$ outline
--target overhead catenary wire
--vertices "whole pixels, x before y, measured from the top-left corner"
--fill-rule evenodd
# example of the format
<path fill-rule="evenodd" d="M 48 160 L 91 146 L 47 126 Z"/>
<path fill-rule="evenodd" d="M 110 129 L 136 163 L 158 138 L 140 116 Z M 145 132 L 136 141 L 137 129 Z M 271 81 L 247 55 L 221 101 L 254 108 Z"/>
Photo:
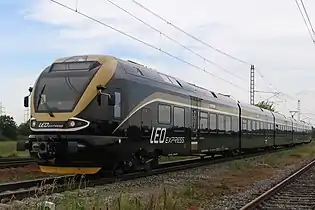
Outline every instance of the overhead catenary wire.
<path fill-rule="evenodd" d="M 142 4 L 135 0 L 132 0 L 132 3 L 133 2 L 140 7 L 166 23 L 167 24 L 180 31 L 193 39 L 210 48 L 230 58 L 240 62 L 247 65 L 252 65 L 252 64 L 244 60 L 231 55 L 216 48 L 212 46 L 204 41 L 185 31 L 179 27 L 167 20 L 163 17 Z M 269 89 L 273 91 L 274 90 L 276 90 L 278 92 L 279 92 L 271 83 L 267 81 L 262 73 L 256 68 L 255 69 L 255 70 L 264 81 L 265 82 L 267 83 Z M 287 97 L 292 99 L 293 97 L 289 95 L 282 92 L 281 91 L 282 94 L 287 96 Z M 304 16 L 302 14 L 302 16 L 304 20 Z M 307 15 L 306 8 L 305 10 L 305 11 Z"/>
<path fill-rule="evenodd" d="M 230 58 L 240 62 L 247 65 L 251 65 L 250 63 L 246 61 L 231 55 L 219 49 L 214 47 L 198 38 L 185 31 L 179 27 L 175 25 L 161 16 L 162 15 L 159 15 L 148 8 L 146 7 L 142 4 L 135 0 L 132 0 L 132 2 L 133 2 L 137 5 L 153 15 L 165 22 L 169 25 L 180 31 L 193 39 L 214 50 Z"/>
<path fill-rule="evenodd" d="M 309 18 L 308 14 L 304 5 L 303 1 L 301 0 L 302 5 L 304 9 L 304 11 L 306 15 L 309 22 L 309 24 L 311 28 L 311 30 L 309 27 L 307 23 L 307 21 L 303 14 L 303 13 L 300 6 L 298 2 L 298 0 L 295 0 L 296 3 L 300 13 L 303 19 L 305 25 L 307 29 L 311 39 L 313 42 L 314 44 L 315 42 L 314 38 L 315 34 L 314 29 L 313 30 L 312 24 Z M 313 32 L 313 34 L 311 33 Z M 312 32 L 311 31 L 312 29 Z"/>
<path fill-rule="evenodd" d="M 170 53 L 160 49 L 140 39 L 128 34 L 105 23 L 90 16 L 78 11 L 71 8 L 59 2 L 54 0 L 49 0 L 67 9 L 77 13 L 91 20 L 107 27 L 126 36 L 139 42 L 145 45 L 161 52 L 171 57 L 188 65 L 202 71 L 220 79 L 236 87 L 246 91 L 247 92 L 248 90 L 231 82 L 217 76 L 212 73 L 207 71 L 204 69 L 189 62 Z M 266 82 L 263 75 L 259 72 L 259 74 L 265 81 Z M 249 63 L 245 61 L 246 62 L 241 62 L 245 64 L 251 64 Z M 236 58 L 233 56 L 228 56 L 228 57 L 232 58 Z M 211 47 L 213 46 L 209 46 L 207 47 Z M 223 51 L 223 54 L 225 54 L 225 53 Z M 237 58 L 234 60 L 238 60 Z M 226 54 L 228 55 L 230 54 Z"/>
<path fill-rule="evenodd" d="M 150 13 L 159 19 L 163 21 L 169 25 L 195 40 L 208 47 L 228 57 L 235 60 L 247 65 L 252 65 L 252 64 L 244 60 L 231 55 L 220 50 L 212 46 L 204 41 L 185 31 L 179 27 L 167 20 L 163 17 L 145 6 L 137 1 L 136 0 L 132 0 L 134 3 L 146 11 Z M 270 90 L 273 90 L 273 85 L 272 85 L 268 82 L 260 71 L 256 68 L 255 69 L 255 70 L 264 81 L 265 82 L 266 82 L 269 87 Z M 278 90 L 277 92 L 279 92 Z"/>
<path fill-rule="evenodd" d="M 175 43 L 199 57 L 205 61 L 212 64 L 213 65 L 227 73 L 238 78 L 243 81 L 248 82 L 243 78 L 242 78 L 235 74 L 229 71 L 223 67 L 212 61 L 201 55 L 193 50 L 189 48 L 167 35 L 163 32 L 154 27 L 136 16 L 122 7 L 110 0 L 105 0 L 126 13 L 144 24 L 153 30 L 159 33 Z"/>
<path fill-rule="evenodd" d="M 121 34 L 130 38 L 143 44 L 147 46 L 163 53 L 171 57 L 188 65 L 202 71 L 230 84 L 234 86 L 247 92 L 248 90 L 227 80 L 216 75 L 210 72 L 209 72 L 202 68 L 185 60 L 174 55 L 168 52 L 154 46 L 138 38 L 120 30 L 114 27 L 99 20 L 88 15 L 70 7 L 57 1 L 53 0 L 48 0 L 64 8 L 79 14 L 93 21 L 109 28 Z"/>
<path fill-rule="evenodd" d="M 303 0 L 301 0 L 301 1 L 303 8 L 303 9 L 305 13 L 309 23 L 312 31 L 313 33 L 314 36 L 315 34 L 315 33 L 314 29 L 312 25 L 312 23 L 310 19 L 307 11 L 306 10 Z"/>

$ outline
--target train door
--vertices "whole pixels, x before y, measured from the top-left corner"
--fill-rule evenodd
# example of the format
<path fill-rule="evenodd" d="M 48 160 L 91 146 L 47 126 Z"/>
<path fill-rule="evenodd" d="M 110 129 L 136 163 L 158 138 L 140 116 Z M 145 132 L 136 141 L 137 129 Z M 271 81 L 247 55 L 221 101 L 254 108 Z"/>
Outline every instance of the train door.
<path fill-rule="evenodd" d="M 141 128 L 142 136 L 145 138 L 150 138 L 151 132 L 150 132 L 152 128 L 152 114 L 151 109 L 147 108 L 143 108 L 141 111 Z"/>
<path fill-rule="evenodd" d="M 191 143 L 191 152 L 196 152 L 200 149 L 198 147 L 199 141 L 199 137 L 200 133 L 199 126 L 199 109 L 201 101 L 201 99 L 200 98 L 192 97 L 191 95 Z"/>

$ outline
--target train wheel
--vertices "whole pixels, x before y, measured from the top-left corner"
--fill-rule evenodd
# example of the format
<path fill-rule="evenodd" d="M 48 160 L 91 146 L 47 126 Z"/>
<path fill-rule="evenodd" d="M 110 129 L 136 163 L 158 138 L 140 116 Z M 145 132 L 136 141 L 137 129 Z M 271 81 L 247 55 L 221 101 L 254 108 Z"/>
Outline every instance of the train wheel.
<path fill-rule="evenodd" d="M 116 176 L 120 176 L 128 173 L 132 171 L 132 163 L 129 161 L 123 161 L 125 162 L 121 162 L 114 165 L 113 170 L 113 174 Z"/>

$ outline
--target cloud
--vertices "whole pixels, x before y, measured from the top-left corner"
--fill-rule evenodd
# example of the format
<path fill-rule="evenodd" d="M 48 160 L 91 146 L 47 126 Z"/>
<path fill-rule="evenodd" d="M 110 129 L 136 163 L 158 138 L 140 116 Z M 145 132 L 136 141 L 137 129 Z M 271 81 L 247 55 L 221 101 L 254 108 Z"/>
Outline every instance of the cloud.
<path fill-rule="evenodd" d="M 226 57 L 192 39 L 139 7 L 131 1 L 119 0 L 114 2 L 161 31 L 209 60 L 217 63 L 225 69 L 242 78 L 241 80 L 223 70 L 216 67 L 194 54 L 177 45 L 159 33 L 154 31 L 117 8 L 105 0 L 58 0 L 62 3 L 72 8 L 76 8 L 76 1 L 78 11 L 88 14 L 122 31 L 132 35 L 158 48 L 166 51 L 190 63 L 210 72 L 216 76 L 205 73 L 114 31 L 108 28 L 67 10 L 47 0 L 33 1 L 20 13 L 31 24 L 38 24 L 45 29 L 39 32 L 30 31 L 28 35 L 21 34 L 20 37 L 33 36 L 33 41 L 27 42 L 16 42 L 12 51 L 22 50 L 25 54 L 26 49 L 46 54 L 53 53 L 57 56 L 96 53 L 111 54 L 115 56 L 133 60 L 180 78 L 219 92 L 231 94 L 237 99 L 247 102 L 249 97 L 249 66 Z M 284 0 L 274 1 L 270 0 L 260 1 L 241 0 L 237 1 L 225 0 L 217 1 L 211 0 L 200 0 L 197 4 L 194 0 L 180 1 L 167 1 L 139 0 L 139 2 L 186 31 L 220 49 L 254 64 L 257 70 L 255 83 L 257 90 L 271 91 L 268 84 L 260 77 L 259 72 L 263 74 L 267 81 L 281 91 L 301 100 L 301 108 L 315 110 L 310 104 L 314 104 L 314 100 L 302 95 L 296 95 L 300 90 L 312 88 L 313 69 L 315 65 L 313 57 L 314 47 L 310 41 L 302 19 L 294 2 Z M 278 109 L 288 114 L 288 109 L 296 108 L 296 101 L 280 94 L 280 100 L 276 97 L 271 99 L 286 101 L 278 104 Z M 315 17 L 315 3 L 307 1 L 307 7 L 310 17 Z M 270 94 L 256 93 L 256 100 L 273 96 Z M 245 89 L 245 91 L 217 78 L 223 78 Z M 14 42 L 13 38 L 7 37 L 7 42 Z M 2 47 L 9 48 L 8 44 L 2 43 Z M 34 74 L 33 80 L 37 79 Z M 20 44 L 22 49 L 18 49 Z"/>

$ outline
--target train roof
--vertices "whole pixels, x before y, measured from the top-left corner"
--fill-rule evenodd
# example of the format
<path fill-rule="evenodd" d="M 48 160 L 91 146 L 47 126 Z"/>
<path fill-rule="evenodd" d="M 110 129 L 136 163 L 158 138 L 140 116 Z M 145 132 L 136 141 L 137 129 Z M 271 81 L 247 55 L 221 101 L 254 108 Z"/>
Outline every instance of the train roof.
<path fill-rule="evenodd" d="M 171 76 L 130 60 L 124 60 L 111 55 L 95 54 L 89 54 L 85 55 L 80 55 L 57 58 L 53 63 L 66 62 L 89 61 L 98 61 L 102 63 L 106 58 L 114 59 L 123 64 L 125 72 L 129 75 L 132 75 L 139 78 L 156 81 L 169 87 L 171 86 L 175 92 L 181 92 L 185 94 L 189 94 L 199 98 L 208 100 L 213 101 L 219 103 L 229 104 L 231 106 L 237 106 L 237 103 L 244 109 L 248 112 L 271 117 L 273 113 L 276 118 L 280 120 L 287 121 L 289 120 L 294 123 L 297 123 L 297 126 L 309 126 L 311 129 L 311 124 L 302 121 L 298 121 L 291 117 L 287 117 L 282 114 L 274 112 L 252 105 L 242 102 L 237 101 L 234 97 L 213 91 L 191 83 L 187 82 L 176 77 Z"/>
<path fill-rule="evenodd" d="M 166 88 L 170 89 L 175 92 L 180 92 L 184 94 L 188 94 L 197 97 L 211 101 L 214 101 L 218 103 L 230 104 L 232 106 L 237 107 L 237 101 L 230 96 L 220 93 L 212 91 L 197 85 L 183 80 L 173 76 L 168 75 L 151 68 L 145 66 L 129 60 L 117 59 L 124 65 L 124 69 L 127 74 L 135 76 L 143 79 L 154 81 L 159 83 L 159 87 Z"/>

